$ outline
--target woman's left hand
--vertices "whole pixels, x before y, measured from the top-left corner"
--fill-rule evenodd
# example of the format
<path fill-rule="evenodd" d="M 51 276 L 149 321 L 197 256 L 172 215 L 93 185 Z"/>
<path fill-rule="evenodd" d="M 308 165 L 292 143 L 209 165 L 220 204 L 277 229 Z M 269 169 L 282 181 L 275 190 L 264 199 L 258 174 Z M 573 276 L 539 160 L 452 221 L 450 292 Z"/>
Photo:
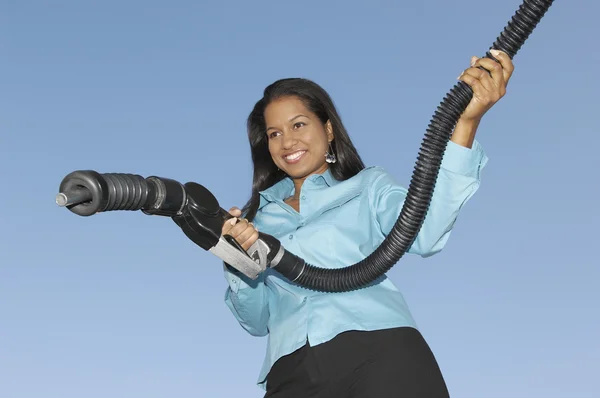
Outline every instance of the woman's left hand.
<path fill-rule="evenodd" d="M 485 113 L 506 94 L 506 87 L 514 69 L 513 62 L 506 53 L 492 49 L 491 53 L 500 63 L 488 58 L 482 58 L 472 57 L 471 63 L 471 67 L 467 69 L 460 75 L 458 79 L 468 84 L 473 89 L 473 98 L 461 116 L 460 120 L 464 122 L 479 122 Z M 478 69 L 481 65 L 485 70 Z"/>

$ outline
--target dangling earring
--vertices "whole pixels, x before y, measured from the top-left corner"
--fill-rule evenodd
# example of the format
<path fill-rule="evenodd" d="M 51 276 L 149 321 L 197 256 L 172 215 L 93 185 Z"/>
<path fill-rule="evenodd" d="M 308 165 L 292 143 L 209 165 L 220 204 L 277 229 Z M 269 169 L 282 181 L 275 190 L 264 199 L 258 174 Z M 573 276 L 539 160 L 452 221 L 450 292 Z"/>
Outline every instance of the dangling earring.
<path fill-rule="evenodd" d="M 331 164 L 336 162 L 337 160 L 332 147 L 331 142 L 329 144 L 329 151 L 325 153 L 326 162 Z"/>

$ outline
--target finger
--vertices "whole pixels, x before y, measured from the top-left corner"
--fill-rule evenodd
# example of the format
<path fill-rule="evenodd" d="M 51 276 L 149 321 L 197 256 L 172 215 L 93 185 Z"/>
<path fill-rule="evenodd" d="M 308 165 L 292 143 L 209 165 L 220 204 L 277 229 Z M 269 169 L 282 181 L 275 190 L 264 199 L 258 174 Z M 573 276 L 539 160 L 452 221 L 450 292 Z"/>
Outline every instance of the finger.
<path fill-rule="evenodd" d="M 233 217 L 224 222 L 222 229 L 222 235 L 230 235 L 230 232 L 233 227 L 238 221 L 238 219 L 234 217 Z"/>
<path fill-rule="evenodd" d="M 479 58 L 475 56 L 472 56 L 470 62 L 470 66 L 473 67 L 474 67 Z"/>
<path fill-rule="evenodd" d="M 236 239 L 245 250 L 248 250 L 251 245 L 255 242 L 257 237 L 258 237 L 258 232 L 254 227 L 250 226 L 240 234 Z"/>
<path fill-rule="evenodd" d="M 476 62 L 475 66 L 477 67 L 481 66 L 483 68 L 487 71 L 489 71 L 489 75 L 490 75 L 493 82 L 497 88 L 505 87 L 505 83 L 503 69 L 501 64 L 491 59 L 487 58 L 481 58 Z"/>
<path fill-rule="evenodd" d="M 496 87 L 492 80 L 487 71 L 476 68 L 470 68 L 465 70 L 459 79 L 462 80 L 461 77 L 465 76 L 465 75 L 470 77 L 479 81 L 483 89 L 491 93 L 496 91 Z M 466 80 L 465 83 L 469 83 Z"/>
<path fill-rule="evenodd" d="M 489 51 L 495 59 L 496 58 L 502 67 L 503 71 L 504 80 L 507 84 L 513 73 L 514 69 L 514 65 L 512 59 L 504 52 L 497 50 L 493 49 Z"/>
<path fill-rule="evenodd" d="M 243 249 L 247 251 L 256 241 L 258 239 L 259 235 L 258 231 L 254 229 L 251 229 L 252 233 L 243 243 L 240 243 Z"/>
<path fill-rule="evenodd" d="M 237 239 L 237 237 L 241 234 L 248 228 L 249 224 L 247 220 L 243 219 L 238 219 L 238 222 L 230 229 L 228 234 Z"/>
<path fill-rule="evenodd" d="M 482 82 L 478 78 L 473 76 L 465 71 L 458 79 L 468 84 L 472 88 L 474 95 L 480 98 L 487 98 L 489 91 L 483 86 Z M 478 71 L 480 72 L 487 73 L 480 70 Z"/>

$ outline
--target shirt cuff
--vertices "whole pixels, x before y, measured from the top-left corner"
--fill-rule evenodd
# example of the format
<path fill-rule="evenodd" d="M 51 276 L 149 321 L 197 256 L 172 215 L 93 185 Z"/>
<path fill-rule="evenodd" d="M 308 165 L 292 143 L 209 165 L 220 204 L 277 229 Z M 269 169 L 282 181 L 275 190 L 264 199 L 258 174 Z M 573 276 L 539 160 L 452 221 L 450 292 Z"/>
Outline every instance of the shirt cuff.
<path fill-rule="evenodd" d="M 482 147 L 476 139 L 471 148 L 468 148 L 455 143 L 453 141 L 449 141 L 441 164 L 441 168 L 457 174 L 473 177 L 479 179 L 481 170 L 487 165 L 488 158 L 484 152 Z"/>

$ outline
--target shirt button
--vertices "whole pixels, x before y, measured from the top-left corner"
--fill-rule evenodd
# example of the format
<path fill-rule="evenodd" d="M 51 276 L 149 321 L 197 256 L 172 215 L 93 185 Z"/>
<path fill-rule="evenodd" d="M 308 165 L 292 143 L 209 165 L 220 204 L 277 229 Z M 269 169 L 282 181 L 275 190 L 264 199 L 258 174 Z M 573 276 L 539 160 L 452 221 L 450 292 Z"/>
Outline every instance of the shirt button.
<path fill-rule="evenodd" d="M 306 198 L 305 194 L 304 196 L 303 194 L 302 199 L 305 200 Z"/>
<path fill-rule="evenodd" d="M 292 238 L 293 240 L 293 236 L 291 233 L 289 236 L 290 241 Z"/>

